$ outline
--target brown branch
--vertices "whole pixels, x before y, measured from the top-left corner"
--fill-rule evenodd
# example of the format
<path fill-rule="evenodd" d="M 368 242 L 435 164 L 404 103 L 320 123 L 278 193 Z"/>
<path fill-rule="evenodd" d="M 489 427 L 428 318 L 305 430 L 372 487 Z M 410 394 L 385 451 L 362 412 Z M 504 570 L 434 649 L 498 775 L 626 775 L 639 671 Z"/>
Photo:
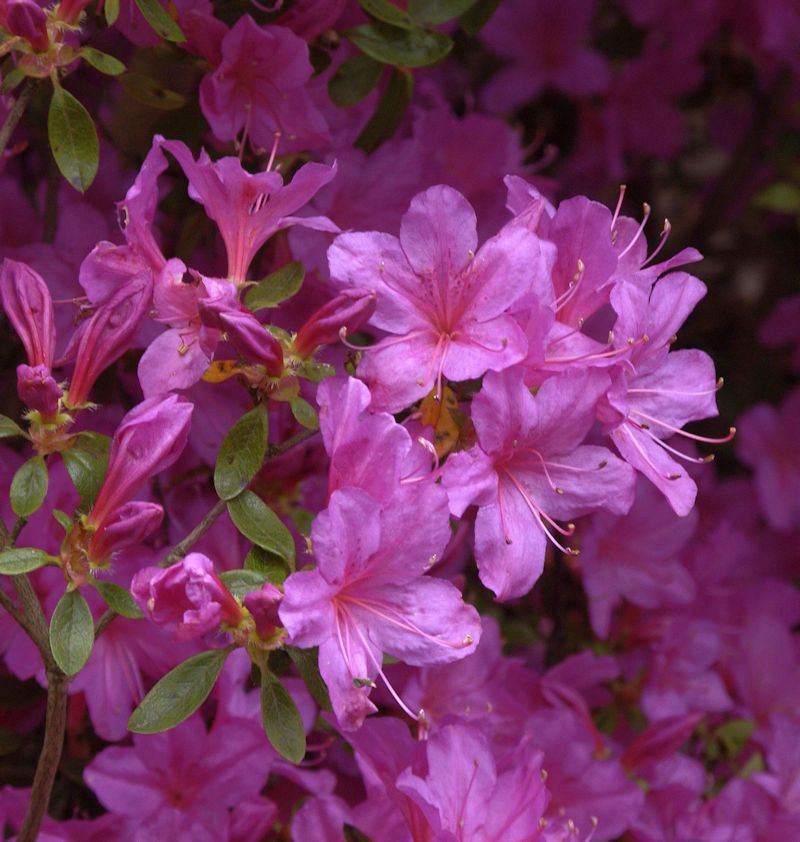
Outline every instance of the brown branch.
<path fill-rule="evenodd" d="M 28 79 L 24 84 L 11 109 L 7 116 L 5 121 L 0 129 L 0 157 L 3 156 L 13 133 L 19 121 L 23 115 L 32 97 L 38 86 L 38 81 L 33 79 Z"/>

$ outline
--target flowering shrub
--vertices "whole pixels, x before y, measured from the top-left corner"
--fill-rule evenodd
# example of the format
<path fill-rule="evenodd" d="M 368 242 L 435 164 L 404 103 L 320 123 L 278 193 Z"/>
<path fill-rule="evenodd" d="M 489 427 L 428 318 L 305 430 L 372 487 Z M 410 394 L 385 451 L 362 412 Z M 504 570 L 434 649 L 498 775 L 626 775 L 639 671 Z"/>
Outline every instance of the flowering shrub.
<path fill-rule="evenodd" d="M 391 840 L 483 842 L 787 842 L 800 838 L 800 666 L 798 662 L 800 467 L 797 445 L 797 295 L 783 297 L 780 248 L 798 250 L 792 217 L 800 210 L 796 152 L 799 14 L 791 0 L 754 4 L 521 0 L 280 0 L 274 4 L 135 0 L 0 0 L 0 257 L 0 301 L 5 318 L 0 519 L 2 751 L 11 761 L 0 796 L 4 833 L 20 840 Z M 648 245 L 650 207 L 627 209 L 645 191 L 677 217 Z M 748 329 L 774 356 L 719 340 Z"/>

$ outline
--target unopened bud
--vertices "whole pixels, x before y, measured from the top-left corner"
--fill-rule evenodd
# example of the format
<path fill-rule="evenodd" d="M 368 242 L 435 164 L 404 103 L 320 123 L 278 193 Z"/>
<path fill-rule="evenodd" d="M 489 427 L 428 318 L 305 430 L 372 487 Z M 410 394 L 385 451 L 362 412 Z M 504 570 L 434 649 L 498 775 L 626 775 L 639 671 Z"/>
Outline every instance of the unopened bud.
<path fill-rule="evenodd" d="M 23 263 L 5 259 L 0 270 L 0 296 L 4 310 L 25 348 L 29 365 L 34 367 L 42 365 L 50 369 L 53 364 L 55 345 L 54 310 L 50 293 L 42 277 L 27 265 Z"/>
<path fill-rule="evenodd" d="M 284 366 L 283 352 L 279 342 L 252 314 L 246 311 L 230 311 L 220 314 L 219 319 L 228 340 L 240 356 L 248 361 L 262 365 L 266 368 L 268 374 L 273 377 L 281 377 Z"/>
<path fill-rule="evenodd" d="M 47 30 L 45 12 L 32 0 L 9 0 L 5 10 L 5 22 L 9 32 L 28 41 L 35 52 L 46 52 L 50 45 Z"/>
<path fill-rule="evenodd" d="M 341 328 L 345 328 L 348 334 L 357 330 L 368 321 L 374 312 L 377 300 L 376 293 L 356 290 L 348 290 L 340 294 L 317 310 L 299 330 L 293 344 L 293 350 L 296 355 L 302 358 L 310 357 L 318 346 L 332 344 L 339 340 Z"/>
<path fill-rule="evenodd" d="M 20 400 L 30 409 L 39 412 L 44 420 L 49 419 L 58 414 L 59 408 L 59 400 L 62 395 L 62 391 L 52 376 L 48 367 L 44 365 L 30 366 L 22 364 L 17 367 L 17 390 Z"/>
<path fill-rule="evenodd" d="M 140 501 L 132 501 L 124 504 L 115 510 L 101 523 L 93 534 L 89 544 L 88 555 L 90 561 L 95 564 L 103 564 L 111 558 L 112 554 L 127 547 L 140 543 L 159 527 L 163 519 L 163 508 L 155 503 Z"/>

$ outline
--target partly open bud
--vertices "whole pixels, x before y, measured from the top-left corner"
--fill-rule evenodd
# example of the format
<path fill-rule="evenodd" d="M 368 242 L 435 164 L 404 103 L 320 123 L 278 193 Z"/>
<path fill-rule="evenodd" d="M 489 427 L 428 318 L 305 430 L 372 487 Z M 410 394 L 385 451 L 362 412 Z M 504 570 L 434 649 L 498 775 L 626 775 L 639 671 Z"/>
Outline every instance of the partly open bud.
<path fill-rule="evenodd" d="M 138 331 L 150 305 L 152 289 L 152 280 L 149 273 L 142 273 L 121 289 L 105 304 L 98 309 L 81 334 L 77 350 L 76 363 L 64 404 L 71 409 L 84 407 L 88 402 L 89 394 L 99 375 L 124 353 Z"/>
<path fill-rule="evenodd" d="M 343 292 L 317 310 L 299 330 L 293 344 L 293 352 L 301 358 L 309 358 L 319 346 L 333 344 L 339 340 L 342 329 L 347 333 L 354 332 L 367 322 L 374 312 L 378 296 L 373 292 L 365 292 L 361 290 L 348 290 Z"/>
<path fill-rule="evenodd" d="M 273 638 L 278 628 L 283 628 L 279 618 L 278 610 L 283 597 L 282 592 L 274 585 L 267 582 L 259 590 L 250 592 L 245 596 L 243 602 L 244 606 L 252 614 L 258 636 L 264 641 L 268 641 Z"/>
<path fill-rule="evenodd" d="M 139 543 L 155 531 L 160 525 L 163 519 L 163 509 L 159 504 L 143 501 L 130 501 L 117 508 L 103 521 L 92 535 L 88 547 L 88 557 L 90 562 L 97 565 L 107 562 L 115 552 Z"/>
<path fill-rule="evenodd" d="M 47 21 L 45 13 L 33 0 L 8 0 L 6 5 L 3 23 L 9 32 L 28 41 L 35 52 L 45 52 L 49 49 L 50 43 L 47 31 Z"/>
<path fill-rule="evenodd" d="M 52 369 L 55 346 L 54 310 L 50 292 L 41 276 L 24 263 L 5 259 L 0 270 L 0 296 L 6 314 L 26 349 L 29 366 L 45 366 Z"/>
<path fill-rule="evenodd" d="M 179 640 L 189 640 L 219 629 L 222 624 L 236 628 L 246 616 L 241 607 L 214 571 L 212 560 L 199 553 L 190 553 L 179 563 L 165 569 L 152 567 L 141 570 L 134 576 L 131 586 L 132 596 L 147 618 L 155 624 L 175 633 Z"/>
<path fill-rule="evenodd" d="M 251 314 L 245 311 L 232 311 L 220 314 L 220 322 L 229 342 L 241 357 L 250 362 L 262 365 L 266 368 L 268 374 L 273 377 L 280 377 L 283 372 L 284 362 L 282 349 L 277 339 Z"/>
<path fill-rule="evenodd" d="M 22 364 L 17 367 L 17 389 L 20 400 L 30 409 L 39 412 L 43 420 L 47 421 L 57 415 L 59 410 L 59 400 L 62 395 L 62 391 L 52 376 L 48 367 L 44 365 L 30 366 Z"/>

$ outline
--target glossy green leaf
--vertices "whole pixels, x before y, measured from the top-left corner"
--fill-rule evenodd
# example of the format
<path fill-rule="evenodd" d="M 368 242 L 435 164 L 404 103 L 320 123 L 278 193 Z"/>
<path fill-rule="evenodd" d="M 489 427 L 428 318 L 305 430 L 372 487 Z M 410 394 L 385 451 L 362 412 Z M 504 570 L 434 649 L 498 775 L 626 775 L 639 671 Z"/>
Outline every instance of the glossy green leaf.
<path fill-rule="evenodd" d="M 220 574 L 220 578 L 228 589 L 235 597 L 241 601 L 250 592 L 259 590 L 269 579 L 262 573 L 251 570 L 244 569 L 226 571 Z"/>
<path fill-rule="evenodd" d="M 374 59 L 387 64 L 409 68 L 429 66 L 436 63 L 448 55 L 453 46 L 452 40 L 441 32 L 418 30 L 411 31 L 377 22 L 346 31 L 345 36 L 362 51 Z"/>
<path fill-rule="evenodd" d="M 20 517 L 28 517 L 39 509 L 46 495 L 48 487 L 48 474 L 44 459 L 40 454 L 26 461 L 16 472 L 12 480 L 10 490 L 10 501 L 14 513 Z"/>
<path fill-rule="evenodd" d="M 260 574 L 266 580 L 276 585 L 282 585 L 291 571 L 286 563 L 281 557 L 258 546 L 254 545 L 246 557 L 244 563 L 244 569 Z"/>
<path fill-rule="evenodd" d="M 283 647 L 294 663 L 307 688 L 318 705 L 324 710 L 332 713 L 332 708 L 328 690 L 319 670 L 318 659 L 318 648 L 302 649 L 290 646 Z"/>
<path fill-rule="evenodd" d="M 313 407 L 307 401 L 300 397 L 295 397 L 290 402 L 290 407 L 295 420 L 305 428 L 311 430 L 315 430 L 319 429 L 319 419 L 317 414 Z"/>
<path fill-rule="evenodd" d="M 275 307 L 298 292 L 304 280 L 304 268 L 302 263 L 294 261 L 267 276 L 245 293 L 244 304 L 252 311 Z"/>
<path fill-rule="evenodd" d="M 412 73 L 394 68 L 389 82 L 373 115 L 356 140 L 356 146 L 367 151 L 372 151 L 384 141 L 391 137 L 399 127 L 412 96 L 414 83 Z"/>
<path fill-rule="evenodd" d="M 328 84 L 328 90 L 330 98 L 337 106 L 344 107 L 355 105 L 367 96 L 377 86 L 384 69 L 384 65 L 365 55 L 359 54 L 343 62 L 331 78 Z"/>
<path fill-rule="evenodd" d="M 75 590 L 65 593 L 59 601 L 52 616 L 50 624 L 50 644 L 53 657 L 60 668 L 68 675 L 74 675 L 80 671 L 87 661 L 91 653 L 94 641 L 94 624 L 91 611 L 86 601 L 79 591 Z"/>
<path fill-rule="evenodd" d="M 107 24 L 111 26 L 115 23 L 118 18 L 120 10 L 120 0 L 105 0 L 104 7 L 104 13 Z"/>
<path fill-rule="evenodd" d="M 74 188 L 80 192 L 85 192 L 92 183 L 96 175 L 99 163 L 99 142 L 91 116 L 81 103 L 70 93 L 57 84 L 53 91 L 48 114 L 48 137 L 54 158 L 61 173 Z"/>
<path fill-rule="evenodd" d="M 469 36 L 475 36 L 485 25 L 489 21 L 499 5 L 500 0 L 477 0 L 468 11 L 460 16 L 459 21 L 461 29 Z"/>
<path fill-rule="evenodd" d="M 166 111 L 179 109 L 186 105 L 187 99 L 182 94 L 164 87 L 160 82 L 148 76 L 133 72 L 127 72 L 119 78 L 125 92 L 138 102 L 152 108 Z"/>
<path fill-rule="evenodd" d="M 56 560 L 52 557 L 38 548 L 13 548 L 0 553 L 0 575 L 15 575 L 30 572 Z"/>
<path fill-rule="evenodd" d="M 69 531 L 73 525 L 73 520 L 64 512 L 56 508 L 52 510 L 52 515 L 65 531 Z"/>
<path fill-rule="evenodd" d="M 447 22 L 464 14 L 476 4 L 477 0 L 408 0 L 408 14 L 417 22 L 428 25 L 436 25 Z"/>
<path fill-rule="evenodd" d="M 145 697 L 130 717 L 128 724 L 129 729 L 136 733 L 158 733 L 177 726 L 195 712 L 206 699 L 214 686 L 230 649 L 217 649 L 203 652 L 188 659 L 161 678 Z"/>
<path fill-rule="evenodd" d="M 24 431 L 10 418 L 4 415 L 0 415 L 0 439 L 25 435 Z"/>
<path fill-rule="evenodd" d="M 94 504 L 107 471 L 110 447 L 110 437 L 95 433 L 83 433 L 78 438 L 75 445 L 70 449 L 61 452 L 62 458 L 72 481 L 80 496 L 81 508 L 86 512 Z"/>
<path fill-rule="evenodd" d="M 293 699 L 279 680 L 265 668 L 262 672 L 261 687 L 261 703 L 262 721 L 266 735 L 277 752 L 292 763 L 298 764 L 304 759 L 306 748 L 306 740 L 302 720 Z"/>
<path fill-rule="evenodd" d="M 184 42 L 186 38 L 180 27 L 157 0 L 135 0 L 137 6 L 145 19 L 154 31 L 165 40 L 176 42 Z"/>
<path fill-rule="evenodd" d="M 232 520 L 240 532 L 254 543 L 285 560 L 293 570 L 295 555 L 295 544 L 290 532 L 277 515 L 252 491 L 246 490 L 234 499 L 228 502 L 228 510 Z"/>
<path fill-rule="evenodd" d="M 265 404 L 260 404 L 240 418 L 226 435 L 219 450 L 214 473 L 214 484 L 220 499 L 229 500 L 242 492 L 262 466 L 267 446 L 268 422 Z"/>
<path fill-rule="evenodd" d="M 83 47 L 80 51 L 82 58 L 93 67 L 103 74 L 117 76 L 125 72 L 126 68 L 124 64 L 113 56 L 98 50 L 91 47 Z"/>
<path fill-rule="evenodd" d="M 139 619 L 144 616 L 128 590 L 112 582 L 100 580 L 92 579 L 91 583 L 98 592 L 110 609 L 122 616 L 131 619 Z"/>
<path fill-rule="evenodd" d="M 417 28 L 415 24 L 411 19 L 408 14 L 388 0 L 358 0 L 359 4 L 368 14 L 377 19 L 391 25 L 405 29 L 412 30 Z"/>

